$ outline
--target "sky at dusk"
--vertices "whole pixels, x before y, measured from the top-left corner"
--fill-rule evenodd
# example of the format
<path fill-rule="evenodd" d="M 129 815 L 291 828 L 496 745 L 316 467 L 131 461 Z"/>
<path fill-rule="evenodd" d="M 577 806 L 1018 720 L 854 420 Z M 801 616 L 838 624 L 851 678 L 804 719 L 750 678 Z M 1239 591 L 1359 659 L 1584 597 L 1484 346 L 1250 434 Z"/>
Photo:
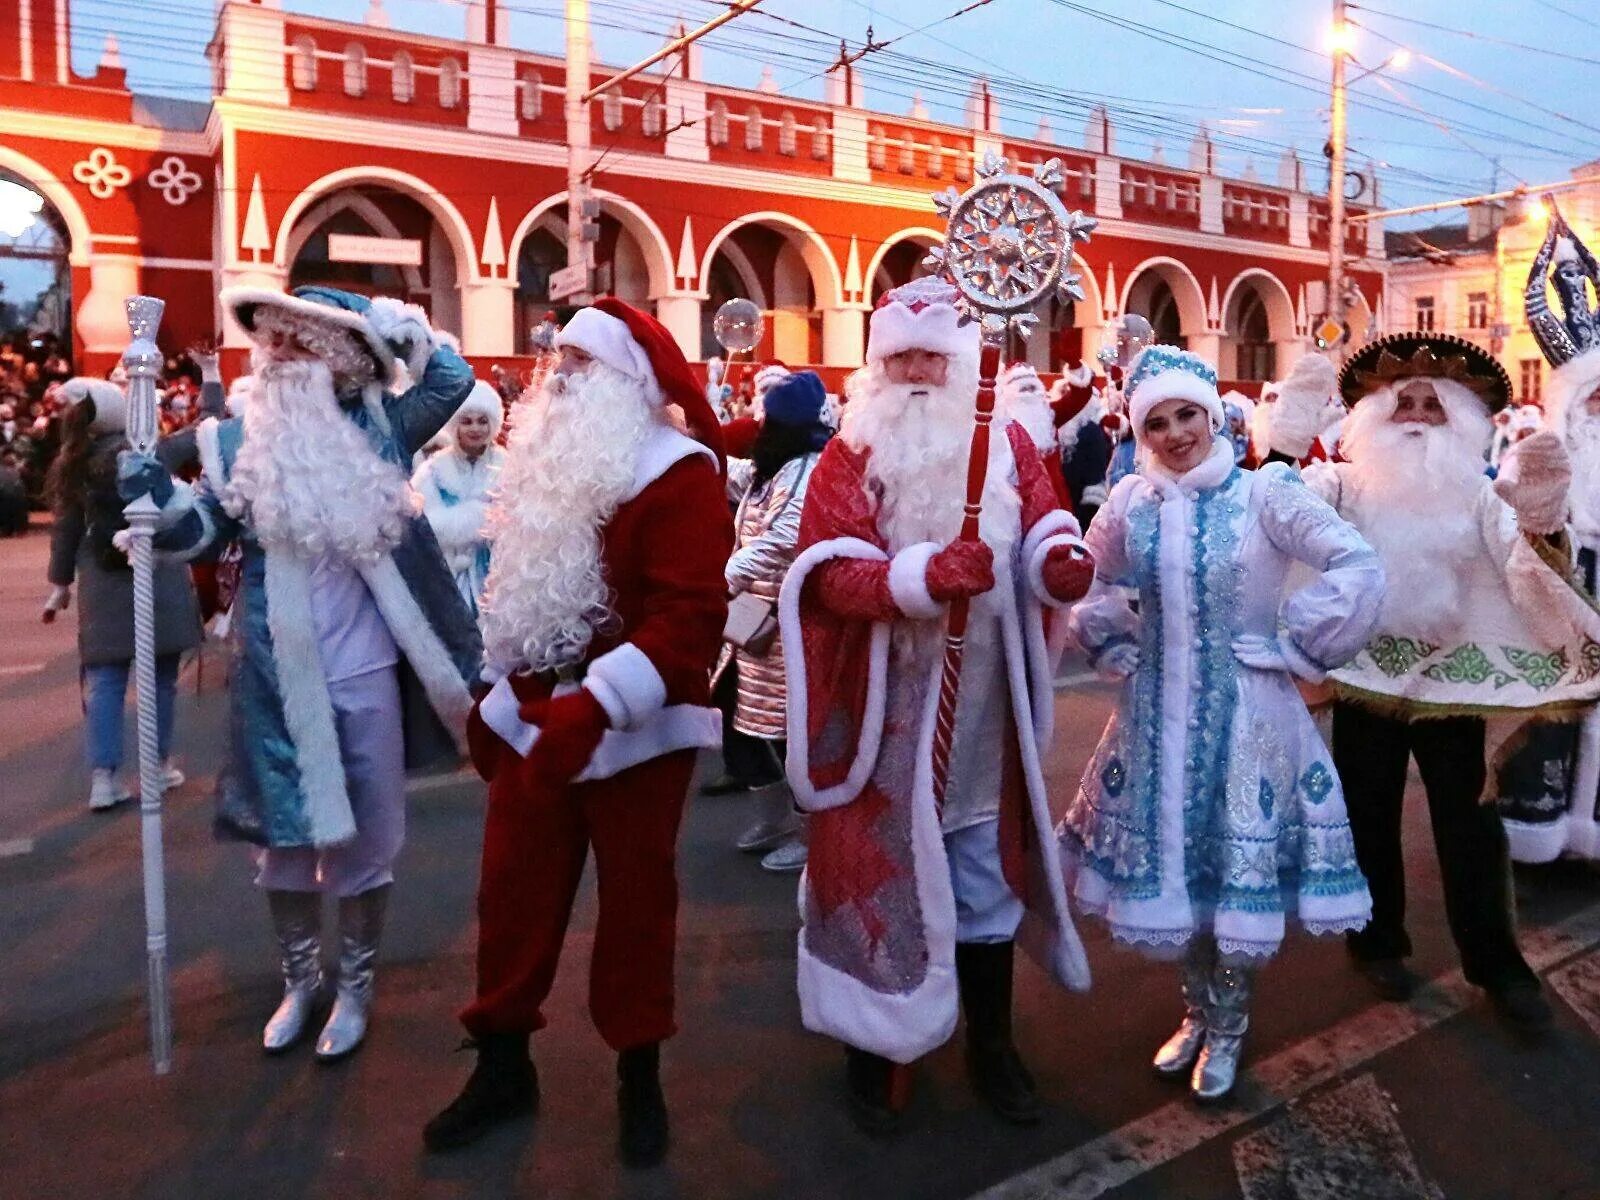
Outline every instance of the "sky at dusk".
<path fill-rule="evenodd" d="M 1111 108 L 1119 152 L 1143 157 L 1159 142 L 1169 162 L 1183 164 L 1198 122 L 1212 130 L 1224 174 L 1241 174 L 1251 162 L 1264 180 L 1273 181 L 1285 146 L 1298 146 L 1314 187 L 1322 186 L 1321 148 L 1327 136 L 1329 3 L 1325 0 L 992 0 L 956 17 L 965 0 L 771 0 L 708 38 L 703 71 L 710 80 L 754 87 L 768 65 L 781 93 L 820 99 L 824 66 L 837 54 L 840 37 L 859 50 L 871 25 L 875 42 L 895 41 L 860 61 L 872 108 L 906 113 L 918 92 L 935 118 L 957 120 L 974 75 L 990 76 L 1008 132 L 1033 135 L 1044 118 L 1062 145 L 1081 145 L 1088 106 L 1101 101 Z M 1377 67 L 1402 46 L 1412 54 L 1405 68 L 1382 67 L 1352 89 L 1350 140 L 1354 166 L 1376 162 L 1384 206 L 1417 204 L 1514 185 L 1555 181 L 1600 152 L 1600 6 L 1586 0 L 1378 0 L 1373 7 L 1351 5 L 1361 67 Z M 203 52 L 216 11 L 207 0 L 72 0 L 76 67 L 91 73 L 107 34 L 116 34 L 133 89 L 204 101 L 210 93 Z M 590 0 L 597 61 L 626 64 L 655 48 L 678 15 L 695 25 L 723 9 L 711 0 Z M 564 42 L 560 0 L 510 0 L 511 44 L 558 55 Z M 448 0 L 382 0 L 393 27 L 460 37 L 466 8 Z M 359 22 L 371 0 L 283 0 L 287 9 Z"/>

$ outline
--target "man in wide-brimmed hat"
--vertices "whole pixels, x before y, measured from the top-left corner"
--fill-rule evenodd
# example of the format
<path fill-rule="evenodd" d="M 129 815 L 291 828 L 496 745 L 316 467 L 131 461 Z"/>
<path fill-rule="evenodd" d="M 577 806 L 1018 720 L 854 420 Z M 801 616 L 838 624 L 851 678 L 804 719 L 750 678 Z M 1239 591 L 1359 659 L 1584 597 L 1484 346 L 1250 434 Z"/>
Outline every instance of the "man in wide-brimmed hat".
<path fill-rule="evenodd" d="M 240 645 L 231 682 L 233 754 L 218 783 L 218 830 L 261 846 L 256 883 L 265 891 L 279 947 L 285 995 L 262 1034 L 269 1054 L 287 1050 L 307 1031 L 322 990 L 320 917 L 324 892 L 338 897 L 340 946 L 337 997 L 317 1042 L 317 1057 L 331 1061 L 352 1052 L 364 1039 L 372 1000 L 378 943 L 405 830 L 405 772 L 458 760 L 482 658 L 482 642 L 408 481 L 411 457 L 453 414 L 474 384 L 468 364 L 436 338 L 421 308 L 308 286 L 289 293 L 247 287 L 224 290 L 221 305 L 254 341 L 255 386 L 244 415 L 196 427 L 203 477 L 197 488 L 175 483 L 153 457 L 124 456 L 119 484 L 125 501 L 148 493 L 164 510 L 157 551 L 191 559 L 238 541 L 242 549 L 241 578 L 233 612 Z M 398 393 L 401 360 L 412 383 Z"/>
<path fill-rule="evenodd" d="M 1600 692 L 1600 617 L 1568 580 L 1561 551 L 1570 467 L 1561 439 L 1547 432 L 1528 438 L 1508 453 L 1495 482 L 1485 472 L 1493 417 L 1510 399 L 1510 384 L 1496 360 L 1469 342 L 1446 335 L 1403 333 L 1373 341 L 1351 356 L 1338 381 L 1351 413 L 1341 433 L 1344 462 L 1307 467 L 1305 480 L 1379 551 L 1389 583 L 1376 635 L 1353 663 L 1334 672 L 1333 756 L 1342 779 L 1359 862 L 1373 893 L 1373 920 L 1348 942 L 1353 958 L 1382 996 L 1400 999 L 1415 983 L 1402 963 L 1412 948 L 1406 930 L 1401 811 L 1409 757 L 1415 756 L 1427 794 L 1450 924 L 1468 980 L 1486 990 L 1505 1019 L 1524 1028 L 1546 1024 L 1551 1011 L 1517 945 L 1505 834 L 1494 806 L 1485 804 L 1486 746 L 1528 719 L 1588 703 Z M 1315 414 L 1295 410 L 1323 403 L 1309 390 L 1279 399 L 1267 434 L 1278 457 L 1296 454 L 1301 448 L 1279 444 L 1282 430 L 1316 424 Z"/>

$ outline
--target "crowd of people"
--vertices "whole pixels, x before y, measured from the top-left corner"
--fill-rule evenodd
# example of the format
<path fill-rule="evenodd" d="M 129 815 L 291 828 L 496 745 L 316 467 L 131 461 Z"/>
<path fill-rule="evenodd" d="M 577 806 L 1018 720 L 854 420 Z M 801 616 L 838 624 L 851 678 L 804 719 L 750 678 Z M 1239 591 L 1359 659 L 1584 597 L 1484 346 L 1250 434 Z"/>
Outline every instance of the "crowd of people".
<path fill-rule="evenodd" d="M 797 984 L 804 1027 L 841 1042 L 851 1114 L 877 1135 L 901 1125 L 913 1064 L 951 1039 L 961 1017 L 970 1083 L 1002 1120 L 1037 1122 L 1040 1098 L 1011 1028 L 1016 948 L 1073 991 L 1092 983 L 1076 918 L 1101 919 L 1116 940 L 1175 963 L 1181 1020 L 1152 1063 L 1205 1103 L 1229 1096 L 1239 1075 L 1258 977 L 1291 928 L 1343 938 L 1354 967 L 1384 1000 L 1411 994 L 1400 817 L 1410 759 L 1421 771 L 1452 933 L 1466 974 L 1513 1028 L 1536 1032 L 1552 1013 L 1518 946 L 1509 859 L 1593 850 L 1600 728 L 1572 723 L 1600 699 L 1600 624 L 1589 513 L 1600 510 L 1600 319 L 1563 275 L 1593 262 L 1557 218 L 1529 308 L 1557 370 L 1543 427 L 1507 422 L 1511 384 L 1492 356 L 1446 334 L 1391 334 L 1334 362 L 1309 353 L 1257 403 L 1219 392 L 1216 365 L 1180 347 L 1137 344 L 1047 386 L 1028 366 L 1002 373 L 975 537 L 962 537 L 980 338 L 947 283 L 922 278 L 893 291 L 871 315 L 863 365 L 834 398 L 815 374 L 770 365 L 731 387 L 717 363 L 698 381 L 668 331 L 645 312 L 606 297 L 551 332 L 548 360 L 505 417 L 506 383 L 484 384 L 416 307 L 324 288 L 228 290 L 221 303 L 254 344 L 253 368 L 229 417 L 211 366 L 185 405 L 209 417 L 157 457 L 117 456 L 121 393 L 104 381 L 67 382 L 50 615 L 78 580 L 96 806 L 116 802 L 114 738 L 130 654 L 120 505 L 146 495 L 159 505 L 163 754 L 170 743 L 170 669 L 201 619 L 182 564 L 234 553 L 231 757 L 218 786 L 218 829 L 252 844 L 285 989 L 261 1036 L 269 1054 L 301 1043 L 322 1011 L 324 894 L 337 898 L 335 993 L 314 1053 L 333 1062 L 361 1045 L 373 1007 L 378 949 L 405 834 L 404 773 L 466 756 L 488 785 L 474 996 L 460 1015 L 477 1055 L 470 1078 L 423 1132 L 430 1151 L 450 1151 L 540 1104 L 530 1036 L 540 1029 L 579 881 L 592 848 L 600 899 L 588 990 L 593 1023 L 616 1054 L 620 1158 L 631 1166 L 659 1163 L 670 1141 L 659 1048 L 675 1032 L 676 842 L 699 751 L 719 748 L 724 772 L 704 790 L 747 799 L 752 824 L 736 845 L 801 878 Z M 1068 646 L 1117 687 L 1113 714 L 1076 786 L 1052 799 L 1045 769 L 1056 722 L 1053 679 Z M 946 619 L 959 607 L 966 622 L 959 657 L 947 652 Z M 1551 270 L 1565 309 L 1535 312 Z"/>

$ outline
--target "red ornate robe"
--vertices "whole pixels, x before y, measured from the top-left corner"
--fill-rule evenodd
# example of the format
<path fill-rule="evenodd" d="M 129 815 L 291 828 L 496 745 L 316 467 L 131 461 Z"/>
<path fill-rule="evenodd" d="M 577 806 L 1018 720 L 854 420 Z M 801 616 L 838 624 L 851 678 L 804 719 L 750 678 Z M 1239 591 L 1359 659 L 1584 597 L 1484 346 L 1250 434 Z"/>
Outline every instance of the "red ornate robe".
<path fill-rule="evenodd" d="M 929 542 L 892 550 L 881 531 L 866 474 L 868 455 L 837 438 L 826 448 L 811 478 L 795 562 L 784 584 L 779 613 L 788 654 L 788 776 L 799 806 L 811 813 L 809 865 L 802 882 L 798 985 L 806 1027 L 900 1062 L 910 1062 L 948 1040 L 956 1025 L 955 904 L 939 819 L 932 797 L 931 752 L 943 637 L 919 639 L 932 652 L 908 654 L 893 634 L 901 622 L 944 622 L 945 606 L 929 597 L 924 580 L 927 562 L 940 547 Z M 1020 520 L 1005 557 L 996 556 L 994 603 L 999 615 L 1009 707 L 999 791 L 1000 846 L 1004 875 L 1027 909 L 1017 938 L 1058 981 L 1076 990 L 1088 987 L 1089 969 L 1068 910 L 1041 767 L 1053 727 L 1053 664 L 1047 649 L 1045 611 L 1071 600 L 1049 595 L 1042 576 L 1044 557 L 1058 545 L 1079 545 L 1077 522 L 1060 506 L 1035 446 L 1014 423 L 1000 434 L 1008 452 L 991 462 L 991 470 L 1007 470 L 1020 502 Z"/>

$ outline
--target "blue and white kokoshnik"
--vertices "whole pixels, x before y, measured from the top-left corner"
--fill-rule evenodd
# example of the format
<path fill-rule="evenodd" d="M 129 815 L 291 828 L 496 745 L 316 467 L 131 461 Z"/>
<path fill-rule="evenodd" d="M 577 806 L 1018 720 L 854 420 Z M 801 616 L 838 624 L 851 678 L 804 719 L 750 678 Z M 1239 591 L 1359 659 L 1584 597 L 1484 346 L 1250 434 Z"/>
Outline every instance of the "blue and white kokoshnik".
<path fill-rule="evenodd" d="M 1153 345 L 1146 348 L 1135 361 L 1129 373 L 1125 388 L 1129 401 L 1129 416 L 1136 440 L 1141 437 L 1145 420 L 1156 405 L 1169 400 L 1189 400 L 1204 407 L 1212 418 L 1213 428 L 1220 429 L 1226 424 L 1225 410 L 1217 390 L 1216 369 L 1197 354 L 1168 345 Z"/>

